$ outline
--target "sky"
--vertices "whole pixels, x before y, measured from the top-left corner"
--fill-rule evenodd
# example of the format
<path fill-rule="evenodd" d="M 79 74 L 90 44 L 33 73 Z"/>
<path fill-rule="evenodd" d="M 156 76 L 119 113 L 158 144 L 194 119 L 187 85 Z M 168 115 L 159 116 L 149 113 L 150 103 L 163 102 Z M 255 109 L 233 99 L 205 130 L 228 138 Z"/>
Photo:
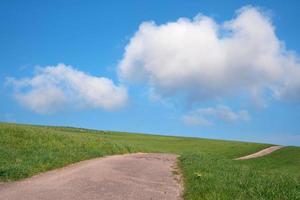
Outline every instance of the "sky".
<path fill-rule="evenodd" d="M 70 126 L 107 130 L 220 139 L 248 141 L 300 146 L 300 37 L 300 17 L 298 13 L 300 6 L 299 1 L 227 1 L 225 5 L 217 1 L 186 0 L 182 1 L 99 1 L 55 1 L 27 1 L 1 0 L 0 8 L 0 121 L 31 124 Z"/>

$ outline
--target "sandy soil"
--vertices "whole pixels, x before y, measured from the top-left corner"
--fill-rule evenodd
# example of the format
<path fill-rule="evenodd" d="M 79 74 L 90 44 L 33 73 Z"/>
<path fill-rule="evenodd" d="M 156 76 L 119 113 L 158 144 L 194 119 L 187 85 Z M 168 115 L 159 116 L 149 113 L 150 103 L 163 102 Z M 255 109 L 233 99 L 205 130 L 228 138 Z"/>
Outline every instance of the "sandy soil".
<path fill-rule="evenodd" d="M 93 200 L 142 200 L 172 200 L 181 199 L 182 188 L 178 176 L 173 173 L 176 168 L 176 162 L 177 156 L 170 154 L 154 154 L 136 153 L 138 154 L 117 155 L 80 162 L 60 169 L 48 172 L 20 181 L 8 183 L 0 184 L 0 199 L 11 200 L 51 200 L 55 199 L 74 200 L 82 200 L 86 199 Z"/>
<path fill-rule="evenodd" d="M 237 160 L 244 160 L 253 158 L 260 157 L 267 155 L 279 149 L 283 148 L 283 146 L 274 146 L 267 148 L 253 154 L 252 154 L 238 158 L 234 159 Z"/>

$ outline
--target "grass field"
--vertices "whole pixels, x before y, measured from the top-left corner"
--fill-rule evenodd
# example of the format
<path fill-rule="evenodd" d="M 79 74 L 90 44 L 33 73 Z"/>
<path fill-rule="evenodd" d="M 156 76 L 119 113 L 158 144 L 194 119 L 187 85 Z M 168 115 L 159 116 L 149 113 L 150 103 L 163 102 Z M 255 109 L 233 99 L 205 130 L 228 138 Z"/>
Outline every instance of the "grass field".
<path fill-rule="evenodd" d="M 265 199 L 276 199 L 280 200 L 300 199 L 300 147 L 286 147 L 267 156 L 250 160 L 238 161 L 231 159 L 252 153 L 269 146 L 268 144 L 262 144 L 179 137 L 174 137 L 113 132 L 61 127 L 34 126 L 0 123 L 0 181 L 18 180 L 42 172 L 82 160 L 108 155 L 136 152 L 164 152 L 180 154 L 179 163 L 184 179 L 185 189 L 184 198 L 189 200 L 194 199 Z"/>

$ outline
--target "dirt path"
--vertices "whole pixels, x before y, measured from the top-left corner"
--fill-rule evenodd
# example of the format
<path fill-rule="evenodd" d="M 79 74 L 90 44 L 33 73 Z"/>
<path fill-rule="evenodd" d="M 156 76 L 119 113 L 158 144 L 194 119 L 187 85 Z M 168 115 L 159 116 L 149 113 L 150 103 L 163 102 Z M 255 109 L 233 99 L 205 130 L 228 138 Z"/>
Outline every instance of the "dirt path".
<path fill-rule="evenodd" d="M 283 148 L 283 146 L 273 146 L 268 148 L 267 148 L 252 154 L 238 158 L 234 159 L 237 160 L 244 160 L 253 158 L 260 157 L 267 155 L 279 149 Z"/>
<path fill-rule="evenodd" d="M 127 199 L 134 200 L 172 200 L 181 199 L 180 195 L 182 190 L 179 180 L 172 172 L 176 166 L 176 162 L 177 156 L 170 154 L 152 154 L 138 153 L 136 154 L 119 155 L 101 158 L 81 162 L 56 170 L 48 172 L 20 181 L 10 183 L 0 184 L 0 199 L 15 200 L 51 200 L 55 199 L 74 200 L 82 200 L 87 199 L 92 200 L 96 199 L 107 200 L 123 200 Z"/>

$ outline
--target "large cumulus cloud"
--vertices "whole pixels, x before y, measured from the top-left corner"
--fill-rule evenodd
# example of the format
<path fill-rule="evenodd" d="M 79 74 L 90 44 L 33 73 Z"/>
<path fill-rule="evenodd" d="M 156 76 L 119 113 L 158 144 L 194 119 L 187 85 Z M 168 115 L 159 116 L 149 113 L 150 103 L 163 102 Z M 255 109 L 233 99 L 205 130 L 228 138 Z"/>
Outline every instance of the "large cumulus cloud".
<path fill-rule="evenodd" d="M 269 17 L 260 9 L 253 7 L 245 7 L 237 11 L 235 18 L 220 24 L 209 17 L 202 15 L 198 15 L 193 19 L 181 18 L 176 21 L 158 25 L 153 22 L 145 22 L 141 24 L 138 30 L 130 40 L 126 47 L 124 55 L 118 66 L 119 75 L 123 81 L 140 82 L 148 85 L 163 97 L 169 96 L 180 95 L 187 97 L 188 101 L 194 101 L 198 102 L 232 96 L 246 93 L 258 100 L 267 94 L 276 99 L 300 101 L 300 64 L 297 56 L 286 49 L 283 42 L 279 40 L 275 33 L 275 29 Z"/>

